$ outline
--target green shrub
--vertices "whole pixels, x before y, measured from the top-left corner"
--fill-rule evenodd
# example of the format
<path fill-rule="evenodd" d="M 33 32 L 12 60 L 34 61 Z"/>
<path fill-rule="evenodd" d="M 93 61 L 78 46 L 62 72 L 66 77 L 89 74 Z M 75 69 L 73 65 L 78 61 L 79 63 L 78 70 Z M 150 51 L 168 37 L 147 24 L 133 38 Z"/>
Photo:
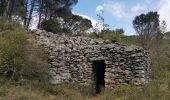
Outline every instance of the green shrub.
<path fill-rule="evenodd" d="M 98 35 L 94 32 L 93 33 L 89 33 L 83 34 L 86 38 L 87 37 L 94 39 L 97 39 L 98 37 Z"/>
<path fill-rule="evenodd" d="M 54 19 L 51 19 L 47 20 L 43 20 L 41 23 L 41 29 L 46 30 L 46 31 L 56 33 L 63 32 L 63 29 L 59 26 L 61 25 L 57 22 L 58 21 Z"/>
<path fill-rule="evenodd" d="M 139 45 L 137 41 L 137 36 L 133 35 L 135 36 L 129 36 L 123 35 L 121 38 L 121 42 L 125 43 L 126 44 L 130 44 Z"/>
<path fill-rule="evenodd" d="M 84 35 L 90 38 L 97 39 L 95 38 L 100 38 L 104 40 L 112 40 L 121 41 L 121 39 L 123 35 L 124 34 L 116 33 L 115 31 L 106 30 L 102 31 L 102 32 L 98 34 L 94 32 L 86 35 Z"/>
<path fill-rule="evenodd" d="M 121 34 L 113 33 L 109 33 L 105 32 L 107 33 L 102 33 L 100 34 L 100 38 L 104 39 L 105 40 L 115 40 L 120 41 L 121 39 L 122 34 L 121 36 Z"/>
<path fill-rule="evenodd" d="M 42 81 L 42 80 L 46 81 L 44 80 L 49 76 L 48 73 L 49 73 L 47 60 L 42 50 L 33 43 L 30 37 L 24 29 L 20 27 L 10 23 L 6 21 L 5 24 L 1 24 L 0 26 L 0 30 L 3 32 L 0 35 L 0 75 L 6 79 L 11 80 L 17 81 L 30 80 L 37 79 Z M 5 27 L 10 27 L 8 28 L 3 28 Z M 2 20 L 1 18 L 0 21 Z"/>

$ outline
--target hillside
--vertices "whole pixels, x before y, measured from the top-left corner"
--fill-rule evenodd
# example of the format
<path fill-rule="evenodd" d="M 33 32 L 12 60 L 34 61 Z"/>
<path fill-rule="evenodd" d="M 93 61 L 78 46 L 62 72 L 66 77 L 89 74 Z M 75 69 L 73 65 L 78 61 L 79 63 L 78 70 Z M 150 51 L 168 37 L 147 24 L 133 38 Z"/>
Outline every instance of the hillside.
<path fill-rule="evenodd" d="M 2 18 L 0 18 L 0 76 L 1 78 L 0 83 L 1 87 L 0 88 L 0 99 L 5 100 L 13 99 L 20 100 L 57 100 L 55 99 L 64 100 L 122 100 L 168 100 L 170 97 L 170 71 L 169 73 L 170 67 L 170 62 L 169 64 L 170 56 L 170 52 L 169 41 L 170 40 L 166 39 L 162 41 L 161 50 L 161 68 L 157 67 L 157 64 L 155 56 L 155 52 L 154 47 L 150 46 L 149 50 L 152 63 L 151 64 L 151 81 L 146 85 L 141 88 L 140 89 L 134 86 L 130 85 L 125 86 L 121 85 L 117 86 L 114 90 L 105 90 L 100 94 L 96 95 L 92 87 L 81 86 L 77 83 L 73 84 L 69 83 L 65 83 L 56 85 L 51 85 L 46 82 L 47 77 L 50 78 L 48 74 L 48 69 L 49 67 L 47 62 L 47 56 L 44 52 L 42 48 L 38 47 L 33 40 L 33 36 L 19 25 L 15 23 L 9 22 Z M 131 38 L 127 37 L 123 42 L 123 38 L 119 41 L 129 44 L 134 44 L 128 41 L 136 41 Z M 151 44 L 154 45 L 154 43 Z"/>

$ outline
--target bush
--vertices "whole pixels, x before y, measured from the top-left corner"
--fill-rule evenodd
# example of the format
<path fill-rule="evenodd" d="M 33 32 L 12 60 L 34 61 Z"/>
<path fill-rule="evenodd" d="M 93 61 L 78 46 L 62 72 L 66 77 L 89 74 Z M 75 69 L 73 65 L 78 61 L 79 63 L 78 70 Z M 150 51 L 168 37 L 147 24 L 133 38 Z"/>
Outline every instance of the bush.
<path fill-rule="evenodd" d="M 105 40 L 113 40 L 120 41 L 121 39 L 122 34 L 121 36 L 121 34 L 113 33 L 106 33 L 108 32 L 104 33 L 106 32 L 100 34 L 100 38 L 104 39 Z"/>
<path fill-rule="evenodd" d="M 98 35 L 94 32 L 92 33 L 87 33 L 83 34 L 83 36 L 88 37 L 93 39 L 97 39 L 98 37 Z"/>
<path fill-rule="evenodd" d="M 118 33 L 114 31 L 106 30 L 102 31 L 102 32 L 98 34 L 94 32 L 86 35 L 84 35 L 90 38 L 97 39 L 95 38 L 100 38 L 104 40 L 112 40 L 121 41 L 121 39 L 123 35 L 123 34 Z"/>
<path fill-rule="evenodd" d="M 32 79 L 45 80 L 48 76 L 49 78 L 48 72 L 49 74 L 47 59 L 46 61 L 46 57 L 41 49 L 34 45 L 30 38 L 30 37 L 24 29 L 8 22 L 7 21 L 3 23 L 5 24 L 0 24 L 0 31 L 1 29 L 0 38 L 0 75 L 6 79 L 15 81 L 20 82 L 26 80 L 34 80 Z M 2 19 L 3 18 L 0 18 L 0 22 Z M 10 27 L 8 28 L 3 28 L 5 27 Z"/>
<path fill-rule="evenodd" d="M 56 33 L 63 32 L 63 30 L 60 26 L 60 25 L 57 21 L 53 19 L 48 19 L 50 20 L 43 20 L 41 23 L 41 29 L 46 30 L 46 31 Z"/>

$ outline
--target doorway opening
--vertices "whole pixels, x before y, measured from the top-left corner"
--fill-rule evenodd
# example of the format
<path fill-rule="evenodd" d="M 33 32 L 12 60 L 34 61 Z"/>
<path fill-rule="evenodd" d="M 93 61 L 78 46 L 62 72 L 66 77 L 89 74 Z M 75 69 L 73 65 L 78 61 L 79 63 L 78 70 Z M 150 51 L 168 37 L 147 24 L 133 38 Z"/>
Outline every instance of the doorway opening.
<path fill-rule="evenodd" d="M 93 70 L 95 85 L 96 93 L 100 93 L 103 88 L 105 87 L 105 80 L 104 82 L 105 75 L 105 71 L 106 65 L 104 60 L 101 60 L 97 61 L 93 61 Z"/>

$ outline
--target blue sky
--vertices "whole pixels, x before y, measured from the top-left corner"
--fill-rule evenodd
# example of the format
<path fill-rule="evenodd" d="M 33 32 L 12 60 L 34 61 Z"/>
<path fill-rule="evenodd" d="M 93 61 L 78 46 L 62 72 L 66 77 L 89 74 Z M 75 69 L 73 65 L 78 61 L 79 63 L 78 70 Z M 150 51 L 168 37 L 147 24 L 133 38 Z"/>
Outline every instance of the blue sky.
<path fill-rule="evenodd" d="M 169 15 L 170 9 L 170 0 L 79 0 L 78 4 L 77 5 L 73 7 L 73 13 L 80 15 L 91 20 L 92 20 L 93 24 L 97 22 L 98 20 L 97 16 L 96 15 L 98 12 L 99 14 L 102 9 L 104 11 L 103 16 L 105 19 L 105 23 L 109 25 L 111 29 L 119 28 L 123 28 L 125 30 L 125 34 L 128 35 L 133 35 L 135 32 L 132 25 L 132 22 L 135 16 L 141 14 L 141 13 L 145 13 L 151 11 L 158 11 L 160 15 L 160 19 L 162 20 L 162 19 L 166 21 L 168 26 L 167 29 L 170 30 L 170 13 Z"/>

